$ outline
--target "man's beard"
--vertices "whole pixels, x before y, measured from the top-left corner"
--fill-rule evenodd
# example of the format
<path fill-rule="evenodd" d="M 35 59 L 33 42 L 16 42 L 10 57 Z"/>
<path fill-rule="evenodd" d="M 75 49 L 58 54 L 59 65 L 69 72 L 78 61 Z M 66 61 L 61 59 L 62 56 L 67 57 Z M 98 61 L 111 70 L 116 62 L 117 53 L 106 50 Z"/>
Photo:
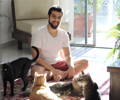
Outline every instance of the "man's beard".
<path fill-rule="evenodd" d="M 59 25 L 59 24 L 55 26 L 49 21 L 48 21 L 50 26 L 54 29 L 57 29 Z"/>

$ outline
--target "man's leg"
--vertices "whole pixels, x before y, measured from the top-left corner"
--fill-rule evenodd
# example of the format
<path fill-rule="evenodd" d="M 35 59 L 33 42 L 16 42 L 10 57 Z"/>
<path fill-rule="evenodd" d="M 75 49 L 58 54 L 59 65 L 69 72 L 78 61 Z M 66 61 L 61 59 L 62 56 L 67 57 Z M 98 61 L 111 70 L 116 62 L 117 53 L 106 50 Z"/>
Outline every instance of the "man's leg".
<path fill-rule="evenodd" d="M 83 60 L 79 60 L 75 61 L 74 66 L 74 68 L 69 69 L 68 72 L 68 78 L 72 78 L 76 75 L 85 70 L 88 66 L 88 61 L 85 59 L 81 59 Z"/>

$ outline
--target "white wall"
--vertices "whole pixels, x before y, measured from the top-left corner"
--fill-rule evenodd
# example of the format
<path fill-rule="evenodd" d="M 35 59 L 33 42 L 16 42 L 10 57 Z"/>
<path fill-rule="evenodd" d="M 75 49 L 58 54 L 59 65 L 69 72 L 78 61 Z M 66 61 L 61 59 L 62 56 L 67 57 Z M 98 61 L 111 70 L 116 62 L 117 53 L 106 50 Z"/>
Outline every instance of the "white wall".
<path fill-rule="evenodd" d="M 68 29 L 71 34 L 73 34 L 74 18 L 74 0 L 59 0 L 59 5 L 63 8 L 64 12 L 64 16 L 63 21 L 67 23 L 69 23 L 69 28 Z"/>
<path fill-rule="evenodd" d="M 10 3 L 11 5 L 11 0 L 0 0 L 0 44 L 2 44 L 12 40 L 11 35 L 12 27 L 12 23 L 11 18 L 12 20 L 11 13 L 11 7 Z"/>
<path fill-rule="evenodd" d="M 0 44 L 6 43 L 12 40 L 12 36 L 11 38 L 12 34 L 11 34 L 12 32 L 12 23 L 11 8 L 11 0 L 0 0 Z M 74 15 L 73 10 L 74 10 L 73 8 L 74 4 L 73 0 L 55 0 L 55 2 L 60 4 L 60 5 L 64 10 L 65 11 L 64 14 L 64 18 L 63 20 L 68 23 L 69 23 L 69 32 L 72 33 L 73 33 L 73 27 L 74 21 L 73 23 Z"/>

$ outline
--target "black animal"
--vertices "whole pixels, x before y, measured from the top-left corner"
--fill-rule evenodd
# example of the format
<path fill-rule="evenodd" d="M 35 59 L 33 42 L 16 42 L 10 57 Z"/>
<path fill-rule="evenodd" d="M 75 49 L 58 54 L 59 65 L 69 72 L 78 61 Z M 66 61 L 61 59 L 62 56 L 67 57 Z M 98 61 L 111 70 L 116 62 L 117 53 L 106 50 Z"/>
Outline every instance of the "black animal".
<path fill-rule="evenodd" d="M 27 87 L 28 83 L 28 79 L 27 75 L 32 63 L 36 61 L 39 56 L 39 52 L 38 48 L 37 48 L 33 46 L 31 47 L 36 50 L 37 54 L 35 58 L 31 59 L 30 59 L 26 57 L 22 57 L 13 61 L 8 63 L 2 64 L 2 78 L 3 82 L 4 94 L 3 93 L 4 97 L 6 94 L 7 86 L 7 82 L 11 83 L 10 84 L 11 92 L 11 94 L 9 95 L 14 96 L 14 80 L 18 78 L 21 78 L 23 81 L 24 85 L 22 89 L 22 91 L 25 91 Z"/>

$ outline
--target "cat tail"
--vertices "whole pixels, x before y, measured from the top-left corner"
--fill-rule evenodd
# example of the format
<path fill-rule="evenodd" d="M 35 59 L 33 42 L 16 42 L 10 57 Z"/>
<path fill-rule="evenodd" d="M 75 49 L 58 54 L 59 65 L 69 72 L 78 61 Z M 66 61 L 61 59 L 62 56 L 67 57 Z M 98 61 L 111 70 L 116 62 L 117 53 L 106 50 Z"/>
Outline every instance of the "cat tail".
<path fill-rule="evenodd" d="M 39 55 L 39 49 L 37 47 L 33 46 L 32 47 L 36 52 L 37 55 L 31 60 L 31 63 L 36 61 L 38 59 Z"/>

